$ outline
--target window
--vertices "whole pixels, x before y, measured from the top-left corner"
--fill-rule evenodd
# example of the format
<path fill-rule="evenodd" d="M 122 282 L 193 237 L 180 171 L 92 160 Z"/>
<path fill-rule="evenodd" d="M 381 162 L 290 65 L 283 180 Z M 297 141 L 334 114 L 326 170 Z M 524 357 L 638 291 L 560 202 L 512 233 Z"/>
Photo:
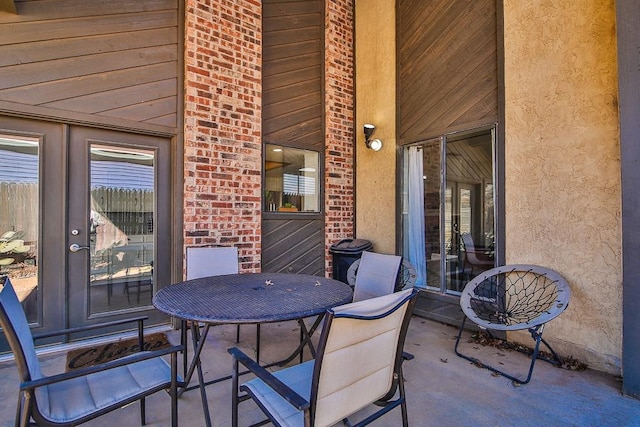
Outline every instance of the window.
<path fill-rule="evenodd" d="M 264 211 L 291 212 L 320 212 L 320 206 L 319 153 L 313 151 L 287 147 L 267 143 L 265 159 L 265 178 Z"/>

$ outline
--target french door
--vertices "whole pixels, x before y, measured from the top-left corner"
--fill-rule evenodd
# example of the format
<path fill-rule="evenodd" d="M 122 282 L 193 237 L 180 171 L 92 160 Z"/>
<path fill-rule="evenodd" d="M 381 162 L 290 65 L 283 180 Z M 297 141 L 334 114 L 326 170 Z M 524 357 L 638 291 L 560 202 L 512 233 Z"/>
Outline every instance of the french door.
<path fill-rule="evenodd" d="M 157 315 L 150 303 L 155 287 L 166 285 L 170 274 L 169 252 L 170 243 L 168 226 L 170 222 L 169 193 L 160 189 L 168 189 L 170 180 L 169 142 L 161 138 L 71 126 L 69 137 L 68 199 L 67 230 L 68 316 L 70 327 L 101 321 L 106 317 L 118 318 L 142 311 L 151 316 Z"/>
<path fill-rule="evenodd" d="M 150 316 L 150 324 L 166 320 L 153 309 L 150 298 L 157 289 L 167 285 L 170 277 L 170 140 L 166 138 L 0 116 L 0 274 L 9 276 L 22 302 L 32 327 L 40 332 L 129 317 L 142 314 Z"/>

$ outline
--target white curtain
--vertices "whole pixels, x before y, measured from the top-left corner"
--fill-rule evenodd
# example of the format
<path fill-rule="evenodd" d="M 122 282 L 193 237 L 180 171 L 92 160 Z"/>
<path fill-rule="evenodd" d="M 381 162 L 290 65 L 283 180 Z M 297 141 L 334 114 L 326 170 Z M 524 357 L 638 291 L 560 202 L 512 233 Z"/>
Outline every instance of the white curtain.
<path fill-rule="evenodd" d="M 424 198 L 423 165 L 422 148 L 414 146 L 408 148 L 408 184 L 407 188 L 408 214 L 408 225 L 407 229 L 408 249 L 408 260 L 416 268 L 417 276 L 416 287 L 426 287 L 427 272 L 426 269 L 426 256 Z"/>

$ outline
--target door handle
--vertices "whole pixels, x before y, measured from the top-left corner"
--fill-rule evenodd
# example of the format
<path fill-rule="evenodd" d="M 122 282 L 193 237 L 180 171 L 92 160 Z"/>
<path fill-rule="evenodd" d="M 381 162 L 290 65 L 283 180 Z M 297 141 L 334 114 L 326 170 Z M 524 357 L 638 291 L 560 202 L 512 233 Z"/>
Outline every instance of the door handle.
<path fill-rule="evenodd" d="M 81 246 L 75 243 L 69 246 L 69 250 L 74 253 L 84 249 L 84 250 L 88 250 L 91 248 L 88 246 Z"/>

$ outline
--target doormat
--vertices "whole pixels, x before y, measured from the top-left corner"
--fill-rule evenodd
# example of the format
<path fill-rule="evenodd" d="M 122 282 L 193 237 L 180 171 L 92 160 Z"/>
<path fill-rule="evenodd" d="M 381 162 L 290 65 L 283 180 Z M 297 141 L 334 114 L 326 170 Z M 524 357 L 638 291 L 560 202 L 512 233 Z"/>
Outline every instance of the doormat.
<path fill-rule="evenodd" d="M 138 337 L 128 339 L 123 339 L 113 342 L 97 346 L 72 350 L 67 353 L 67 359 L 66 368 L 67 372 L 72 370 L 96 365 L 121 358 L 122 357 L 133 354 L 139 351 Z M 155 333 L 144 337 L 144 342 L 143 346 L 145 351 L 151 351 L 169 347 L 171 346 L 165 333 Z"/>

